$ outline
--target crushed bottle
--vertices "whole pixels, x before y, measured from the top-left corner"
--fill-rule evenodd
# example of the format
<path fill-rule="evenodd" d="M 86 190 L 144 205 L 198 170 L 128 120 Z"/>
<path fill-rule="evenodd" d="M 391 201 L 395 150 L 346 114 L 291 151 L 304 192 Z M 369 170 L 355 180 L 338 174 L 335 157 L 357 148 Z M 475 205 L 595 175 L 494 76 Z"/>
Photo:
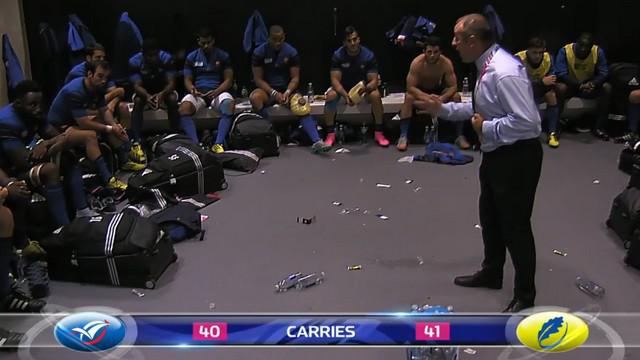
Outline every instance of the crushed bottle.
<path fill-rule="evenodd" d="M 600 298 L 604 296 L 605 290 L 603 287 L 592 281 L 578 276 L 575 281 L 576 286 L 582 291 L 591 296 L 596 298 Z"/>

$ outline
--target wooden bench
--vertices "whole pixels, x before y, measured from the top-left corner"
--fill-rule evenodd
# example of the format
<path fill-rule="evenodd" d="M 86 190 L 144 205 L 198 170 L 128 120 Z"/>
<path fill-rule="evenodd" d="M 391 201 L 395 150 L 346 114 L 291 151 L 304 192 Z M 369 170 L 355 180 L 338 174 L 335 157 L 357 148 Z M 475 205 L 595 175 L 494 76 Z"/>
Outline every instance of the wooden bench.
<path fill-rule="evenodd" d="M 371 107 L 365 100 L 356 106 L 347 106 L 342 100 L 337 108 L 338 121 L 350 123 L 360 124 L 364 121 L 368 123 L 372 122 Z M 569 118 L 576 118 L 596 111 L 597 103 L 594 99 L 585 99 L 574 97 L 567 101 L 562 117 Z M 169 128 L 168 116 L 165 110 L 148 110 L 144 112 L 143 130 L 148 131 L 160 131 Z M 217 110 L 210 108 L 203 108 L 194 115 L 194 120 L 198 129 L 216 128 L 221 114 Z M 389 115 L 398 113 L 404 101 L 404 93 L 392 93 L 382 99 L 385 114 Z M 297 119 L 286 106 L 275 105 L 267 109 L 271 121 L 278 122 L 291 121 Z M 311 114 L 317 118 L 319 123 L 323 121 L 325 100 L 316 100 L 311 103 Z M 251 106 L 247 99 L 237 99 L 236 112 L 251 111 Z M 547 108 L 545 103 L 538 105 L 541 112 Z"/>

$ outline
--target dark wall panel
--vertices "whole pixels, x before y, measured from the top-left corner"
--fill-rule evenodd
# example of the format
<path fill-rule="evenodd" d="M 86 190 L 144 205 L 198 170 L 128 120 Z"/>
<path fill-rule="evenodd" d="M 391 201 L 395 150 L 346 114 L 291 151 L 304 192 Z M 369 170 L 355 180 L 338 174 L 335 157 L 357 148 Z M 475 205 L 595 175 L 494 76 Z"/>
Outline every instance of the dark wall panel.
<path fill-rule="evenodd" d="M 486 3 L 475 1 L 413 1 L 405 0 L 373 1 L 354 0 L 348 1 L 301 1 L 285 0 L 270 2 L 261 1 L 163 0 L 25 0 L 24 4 L 31 54 L 37 54 L 37 29 L 40 22 L 46 21 L 59 31 L 62 37 L 66 36 L 66 14 L 76 13 L 89 27 L 98 40 L 110 49 L 117 45 L 112 40 L 117 20 L 122 11 L 127 11 L 145 35 L 155 35 L 169 51 L 195 48 L 195 33 L 200 25 L 209 24 L 215 29 L 219 46 L 231 53 L 240 85 L 247 84 L 250 76 L 249 58 L 242 50 L 242 37 L 248 17 L 255 8 L 261 11 L 267 23 L 281 23 L 288 34 L 288 40 L 301 52 L 303 82 L 313 81 L 317 91 L 328 86 L 328 68 L 331 51 L 340 45 L 341 31 L 347 24 L 353 24 L 360 29 L 363 43 L 378 54 L 383 80 L 401 87 L 410 59 L 414 55 L 395 48 L 385 41 L 383 34 L 407 13 L 425 15 L 437 23 L 436 35 L 441 36 L 445 45 L 443 51 L 455 61 L 459 75 L 465 74 L 469 67 L 458 63 L 458 57 L 450 46 L 452 27 L 458 17 L 466 13 L 480 10 Z M 554 51 L 577 36 L 582 31 L 592 31 L 609 56 L 609 61 L 627 61 L 640 62 L 640 23 L 634 19 L 640 15 L 638 1 L 628 0 L 595 1 L 579 0 L 500 1 L 492 2 L 504 21 L 507 33 L 502 45 L 511 50 L 521 50 L 530 35 L 539 34 L 547 39 L 550 49 Z M 334 34 L 334 7 L 337 14 L 337 38 Z M 39 66 L 37 56 L 31 60 L 34 68 Z"/>

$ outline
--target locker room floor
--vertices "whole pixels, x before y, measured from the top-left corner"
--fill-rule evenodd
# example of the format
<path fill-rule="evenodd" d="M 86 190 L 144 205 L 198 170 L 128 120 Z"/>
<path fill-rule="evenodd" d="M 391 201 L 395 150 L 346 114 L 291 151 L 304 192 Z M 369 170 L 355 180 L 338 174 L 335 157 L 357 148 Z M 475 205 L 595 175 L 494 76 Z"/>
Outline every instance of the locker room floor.
<path fill-rule="evenodd" d="M 512 297 L 513 268 L 507 263 L 504 289 L 499 291 L 459 288 L 452 283 L 454 276 L 476 271 L 482 259 L 482 245 L 477 212 L 479 152 L 472 163 L 461 167 L 424 163 L 397 163 L 399 157 L 422 152 L 422 145 L 411 145 L 407 153 L 398 153 L 394 148 L 380 149 L 371 142 L 367 145 L 348 144 L 351 153 L 314 156 L 306 148 L 284 147 L 279 158 L 265 158 L 254 175 L 228 176 L 229 189 L 221 192 L 222 199 L 201 211 L 210 218 L 203 224 L 207 232 L 204 242 L 190 241 L 175 245 L 180 260 L 162 277 L 156 290 L 145 290 L 143 299 L 131 293 L 131 289 L 53 282 L 49 302 L 54 309 L 104 305 L 127 312 L 359 312 L 406 311 L 414 303 L 453 305 L 457 312 L 501 311 Z M 634 312 L 640 308 L 640 272 L 623 265 L 624 247 L 604 224 L 613 198 L 624 188 L 629 177 L 617 170 L 617 157 L 622 145 L 600 142 L 585 134 L 565 134 L 559 148 L 554 150 L 544 146 L 545 157 L 533 217 L 538 259 L 537 266 L 538 306 L 561 306 L 575 311 Z M 177 356 L 193 359 L 405 359 L 404 349 L 238 349 L 192 350 L 144 349 L 130 352 L 125 358 L 172 359 Z M 288 273 L 325 271 L 327 282 L 300 292 L 274 293 L 273 284 Z M 606 288 L 606 296 L 597 302 L 581 292 L 572 284 L 578 275 L 594 280 Z M 564 354 L 544 355 L 548 359 L 607 359 L 612 351 L 583 349 Z M 33 359 L 66 358 L 95 358 L 93 354 L 71 353 L 65 350 L 34 349 L 30 353 Z M 477 355 L 460 354 L 463 359 L 517 358 L 518 350 L 510 356 L 500 349 L 478 349 Z M 317 217 L 311 225 L 296 223 L 296 217 Z M 341 209 L 357 207 L 360 211 L 340 215 Z M 348 265 L 362 264 L 361 271 L 347 271 Z M 553 254 L 554 248 L 569 253 L 564 257 Z M 391 188 L 377 188 L 376 183 L 390 184 Z M 631 359 L 638 350 L 626 350 Z M 379 219 L 376 214 L 387 215 L 389 220 Z"/>

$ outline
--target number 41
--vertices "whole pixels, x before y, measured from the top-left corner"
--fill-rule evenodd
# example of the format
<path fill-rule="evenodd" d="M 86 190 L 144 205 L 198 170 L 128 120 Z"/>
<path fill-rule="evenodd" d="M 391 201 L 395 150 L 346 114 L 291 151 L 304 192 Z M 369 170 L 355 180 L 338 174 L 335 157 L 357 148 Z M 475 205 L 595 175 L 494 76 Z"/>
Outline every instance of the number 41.
<path fill-rule="evenodd" d="M 424 329 L 424 334 L 430 338 L 439 338 L 440 336 L 440 325 L 436 325 L 430 326 L 426 325 Z"/>

